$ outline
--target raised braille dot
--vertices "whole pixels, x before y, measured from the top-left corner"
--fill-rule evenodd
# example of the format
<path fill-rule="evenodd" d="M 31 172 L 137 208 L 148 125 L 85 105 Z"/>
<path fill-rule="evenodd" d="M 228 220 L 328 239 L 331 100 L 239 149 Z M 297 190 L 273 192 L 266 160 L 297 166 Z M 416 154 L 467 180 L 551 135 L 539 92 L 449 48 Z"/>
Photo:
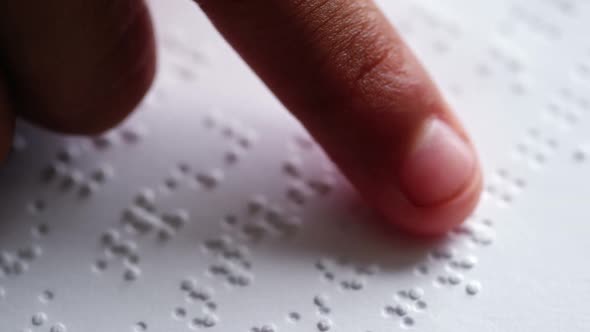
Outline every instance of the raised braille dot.
<path fill-rule="evenodd" d="M 222 135 L 226 137 L 227 138 L 233 138 L 237 130 L 237 124 L 235 123 L 227 123 L 222 129 Z"/>
<path fill-rule="evenodd" d="M 180 286 L 181 290 L 189 292 L 193 290 L 197 287 L 197 283 L 194 279 L 190 278 L 191 279 L 185 279 L 181 281 Z"/>
<path fill-rule="evenodd" d="M 105 270 L 108 266 L 108 264 L 105 260 L 101 259 L 99 259 L 94 263 L 93 267 L 96 272 L 101 272 Z"/>
<path fill-rule="evenodd" d="M 28 207 L 28 210 L 33 214 L 39 214 L 46 210 L 46 206 L 47 206 L 45 201 L 41 199 L 36 199 L 30 203 Z"/>
<path fill-rule="evenodd" d="M 421 300 L 420 300 L 415 303 L 415 309 L 421 311 L 421 310 L 425 310 L 427 307 L 427 303 Z"/>
<path fill-rule="evenodd" d="M 227 266 L 221 265 L 211 265 L 209 269 L 212 275 L 228 275 L 230 272 L 229 268 Z"/>
<path fill-rule="evenodd" d="M 470 269 L 474 267 L 477 263 L 477 257 L 470 255 L 465 257 L 459 262 L 459 267 L 463 268 L 464 269 Z"/>
<path fill-rule="evenodd" d="M 276 327 L 274 325 L 268 324 L 269 325 L 265 325 L 258 327 L 254 327 L 250 330 L 253 332 L 274 332 L 276 331 Z"/>
<path fill-rule="evenodd" d="M 295 157 L 292 157 L 285 161 L 283 165 L 283 171 L 288 175 L 294 177 L 300 177 L 301 173 L 302 163 L 300 159 Z"/>
<path fill-rule="evenodd" d="M 320 259 L 322 260 L 318 260 L 314 265 L 315 266 L 317 270 L 321 271 L 325 271 L 327 268 L 328 262 L 324 259 Z"/>
<path fill-rule="evenodd" d="M 479 233 L 474 233 L 472 239 L 475 243 L 483 246 L 487 246 L 493 243 L 494 239 L 494 235 L 490 233 L 484 232 L 477 232 Z"/>
<path fill-rule="evenodd" d="M 239 161 L 241 154 L 242 153 L 238 150 L 234 148 L 231 149 L 225 153 L 224 158 L 225 163 L 229 165 L 233 165 L 237 163 Z"/>
<path fill-rule="evenodd" d="M 498 190 L 497 189 L 495 185 L 491 184 L 487 185 L 486 186 L 484 189 L 487 194 L 494 195 L 496 194 Z"/>
<path fill-rule="evenodd" d="M 267 231 L 262 225 L 253 223 L 249 223 L 242 226 L 242 232 L 246 237 L 247 238 L 252 241 L 258 241 L 262 239 L 267 233 Z"/>
<path fill-rule="evenodd" d="M 91 175 L 92 180 L 96 181 L 98 183 L 103 183 L 108 179 L 112 177 L 114 173 L 112 166 L 108 165 L 102 165 L 94 171 Z"/>
<path fill-rule="evenodd" d="M 476 73 L 481 77 L 488 77 L 491 73 L 491 71 L 488 65 L 480 63 L 480 64 L 477 65 L 475 69 Z"/>
<path fill-rule="evenodd" d="M 143 322 L 138 322 L 134 325 L 133 330 L 135 332 L 140 332 L 147 331 L 148 328 L 147 323 Z"/>
<path fill-rule="evenodd" d="M 248 286 L 251 282 L 252 277 L 247 275 L 229 275 L 227 279 L 230 284 L 236 286 L 243 287 Z"/>
<path fill-rule="evenodd" d="M 397 297 L 401 298 L 402 299 L 410 298 L 409 297 L 409 291 L 405 290 L 401 290 L 396 293 Z"/>
<path fill-rule="evenodd" d="M 445 248 L 441 248 L 435 249 L 432 253 L 432 257 L 436 259 L 441 259 L 445 260 L 450 259 L 453 257 L 454 257 L 455 253 L 453 249 L 444 247 Z"/>
<path fill-rule="evenodd" d="M 63 189 L 68 189 L 72 187 L 77 186 L 81 183 L 84 177 L 82 173 L 78 170 L 70 170 L 65 174 L 62 182 L 61 185 Z"/>
<path fill-rule="evenodd" d="M 584 162 L 587 158 L 587 153 L 586 151 L 582 149 L 577 149 L 579 150 L 574 151 L 573 157 L 574 161 L 579 162 Z"/>
<path fill-rule="evenodd" d="M 42 312 L 37 312 L 39 313 L 36 313 L 32 316 L 31 321 L 32 325 L 36 326 L 40 326 L 44 324 L 47 320 L 47 316 L 46 314 Z"/>
<path fill-rule="evenodd" d="M 197 173 L 196 177 L 195 177 L 198 183 L 207 189 L 213 189 L 218 186 L 221 181 L 222 181 L 224 177 L 224 173 L 220 170 L 219 169 L 215 169 L 205 173 Z"/>
<path fill-rule="evenodd" d="M 410 328 L 414 326 L 415 324 L 415 320 L 411 317 L 407 316 L 403 318 L 400 324 L 401 324 L 401 327 L 406 328 Z"/>
<path fill-rule="evenodd" d="M 261 327 L 261 332 L 274 332 L 276 331 L 276 327 L 273 325 L 265 325 Z"/>
<path fill-rule="evenodd" d="M 145 136 L 147 132 L 147 128 L 141 124 L 133 124 L 133 125 L 126 127 L 121 130 L 121 136 L 125 142 L 133 144 L 138 142 Z"/>
<path fill-rule="evenodd" d="M 171 175 L 164 180 L 164 184 L 167 189 L 171 191 L 175 190 L 179 185 L 179 180 L 176 176 L 172 175 Z"/>
<path fill-rule="evenodd" d="M 395 304 L 397 305 L 393 306 L 393 312 L 398 316 L 402 317 L 407 315 L 409 311 L 409 307 L 407 305 L 403 304 Z"/>
<path fill-rule="evenodd" d="M 42 250 L 40 246 L 38 245 L 32 245 L 28 247 L 23 249 L 18 250 L 18 257 L 24 260 L 31 261 L 37 258 L 42 255 Z"/>
<path fill-rule="evenodd" d="M 209 328 L 215 326 L 217 322 L 217 317 L 212 314 L 207 314 L 206 316 L 194 318 L 192 321 L 193 326 L 198 327 Z"/>
<path fill-rule="evenodd" d="M 238 138 L 238 143 L 241 147 L 245 149 L 249 149 L 251 147 L 253 140 L 254 142 L 254 137 L 243 136 Z"/>
<path fill-rule="evenodd" d="M 345 280 L 341 282 L 341 285 L 343 289 L 350 290 L 360 290 L 363 288 L 363 284 L 360 280 L 352 279 L 350 280 Z"/>
<path fill-rule="evenodd" d="M 540 133 L 538 129 L 534 128 L 530 128 L 527 130 L 527 134 L 531 137 L 534 138 L 538 138 L 540 135 Z"/>
<path fill-rule="evenodd" d="M 590 108 L 590 100 L 584 98 L 580 98 L 577 102 L 578 106 L 584 111 L 588 111 Z"/>
<path fill-rule="evenodd" d="M 101 242 L 104 246 L 111 246 L 119 242 L 120 236 L 119 231 L 115 229 L 109 229 L 102 235 L 100 240 Z"/>
<path fill-rule="evenodd" d="M 202 122 L 204 126 L 205 127 L 210 129 L 214 127 L 218 124 L 219 120 L 218 115 L 214 114 L 208 114 L 204 116 Z"/>
<path fill-rule="evenodd" d="M 55 297 L 55 293 L 53 291 L 49 290 L 44 290 L 39 296 L 39 300 L 44 303 L 52 302 Z"/>
<path fill-rule="evenodd" d="M 238 222 L 238 218 L 234 215 L 226 215 L 222 220 L 223 224 L 229 227 L 234 227 L 236 226 Z"/>
<path fill-rule="evenodd" d="M 140 206 L 145 207 L 150 207 L 155 206 L 156 194 L 154 190 L 149 188 L 143 188 L 137 195 L 135 199 L 135 203 Z"/>
<path fill-rule="evenodd" d="M 485 225 L 489 227 L 493 226 L 494 224 L 493 220 L 486 218 L 481 221 L 483 225 Z"/>
<path fill-rule="evenodd" d="M 137 254 L 133 253 L 127 256 L 125 262 L 131 265 L 136 265 L 139 263 L 140 259 L 140 258 Z"/>
<path fill-rule="evenodd" d="M 162 241 L 163 242 L 170 240 L 176 233 L 175 230 L 170 227 L 162 227 L 162 228 L 158 230 L 157 234 L 158 240 Z"/>
<path fill-rule="evenodd" d="M 380 269 L 378 265 L 374 264 L 368 264 L 370 265 L 366 265 L 356 266 L 354 268 L 354 272 L 359 275 L 364 276 L 370 276 L 374 275 L 378 273 Z"/>
<path fill-rule="evenodd" d="M 204 247 L 211 251 L 216 252 L 223 250 L 229 246 L 233 243 L 233 239 L 226 235 L 224 235 L 218 238 L 206 240 L 204 243 Z"/>
<path fill-rule="evenodd" d="M 218 307 L 216 303 L 211 301 L 207 301 L 205 304 L 205 307 L 210 310 L 213 311 L 217 310 L 217 306 Z"/>
<path fill-rule="evenodd" d="M 478 294 L 481 290 L 481 283 L 477 281 L 471 281 L 466 284 L 466 288 L 465 289 L 467 294 L 470 295 L 474 295 Z"/>
<path fill-rule="evenodd" d="M 416 269 L 416 273 L 419 275 L 425 275 L 429 273 L 429 269 L 428 266 L 424 265 L 419 265 Z"/>
<path fill-rule="evenodd" d="M 269 223 L 274 224 L 280 223 L 283 221 L 284 217 L 284 213 L 280 207 L 276 205 L 272 205 L 267 207 L 266 212 L 264 217 Z"/>
<path fill-rule="evenodd" d="M 506 169 L 502 168 L 501 168 L 497 170 L 497 174 L 500 178 L 507 179 L 509 177 L 509 173 Z"/>
<path fill-rule="evenodd" d="M 314 143 L 312 139 L 307 136 L 305 136 L 301 134 L 298 134 L 294 136 L 294 141 L 298 147 L 305 150 L 309 150 L 313 148 L 314 147 Z"/>
<path fill-rule="evenodd" d="M 177 307 L 174 311 L 173 314 L 174 318 L 178 319 L 182 319 L 186 317 L 187 314 L 186 309 L 185 309 L 181 307 Z"/>
<path fill-rule="evenodd" d="M 386 315 L 384 316 L 392 316 L 396 314 L 395 307 L 390 305 L 388 305 L 383 309 L 383 313 Z"/>
<path fill-rule="evenodd" d="M 256 142 L 257 138 L 257 134 L 254 130 L 246 128 L 243 128 L 242 131 L 237 139 L 238 144 L 243 148 L 245 149 L 249 149 Z"/>
<path fill-rule="evenodd" d="M 183 174 L 189 174 L 191 170 L 191 168 L 189 164 L 185 162 L 179 162 L 177 168 L 178 166 L 178 170 Z"/>
<path fill-rule="evenodd" d="M 541 164 L 545 163 L 546 159 L 545 155 L 542 154 L 542 153 L 538 153 L 534 155 L 534 159 L 537 163 Z"/>
<path fill-rule="evenodd" d="M 81 154 L 81 149 L 77 146 L 71 145 L 64 148 L 57 153 L 57 160 L 58 160 L 65 163 L 70 163 L 77 157 Z"/>
<path fill-rule="evenodd" d="M 125 256 L 136 252 L 137 250 L 137 244 L 130 240 L 124 242 L 115 244 L 111 247 L 111 251 L 115 254 L 121 256 Z"/>
<path fill-rule="evenodd" d="M 332 326 L 332 322 L 330 320 L 326 319 L 321 319 L 323 320 L 318 321 L 318 323 L 316 324 L 318 331 L 323 332 L 329 331 L 330 330 Z"/>
<path fill-rule="evenodd" d="M 4 288 L 0 286 L 0 300 L 4 299 L 6 296 L 6 292 Z"/>
<path fill-rule="evenodd" d="M 305 204 L 306 200 L 306 195 L 305 190 L 302 184 L 298 182 L 294 182 L 296 183 L 291 183 L 287 189 L 286 194 L 287 199 L 288 199 L 292 202 L 298 205 L 301 205 Z"/>
<path fill-rule="evenodd" d="M 326 195 L 331 192 L 333 185 L 333 180 L 330 178 L 326 178 L 322 179 L 314 179 L 310 180 L 307 182 L 309 187 L 317 194 L 322 195 Z"/>
<path fill-rule="evenodd" d="M 424 293 L 424 291 L 422 288 L 416 287 L 410 290 L 408 294 L 409 298 L 413 300 L 417 300 L 423 297 Z"/>
<path fill-rule="evenodd" d="M 212 298 L 213 290 L 209 288 L 197 287 L 196 288 L 195 288 L 189 293 L 189 297 L 194 300 L 205 301 L 207 301 Z"/>
<path fill-rule="evenodd" d="M 439 276 L 436 277 L 435 282 L 436 285 L 440 285 L 441 286 L 446 285 L 448 284 L 448 280 L 447 277 L 439 275 Z"/>
<path fill-rule="evenodd" d="M 124 273 L 124 279 L 128 281 L 134 281 L 139 278 L 141 274 L 141 270 L 136 266 L 128 266 Z"/>
<path fill-rule="evenodd" d="M 50 327 L 50 332 L 67 332 L 67 330 L 66 326 L 62 323 L 57 323 Z"/>
<path fill-rule="evenodd" d="M 61 176 L 66 173 L 67 167 L 64 163 L 58 161 L 54 161 L 41 172 L 41 179 L 44 181 L 50 181 L 59 176 Z"/>
<path fill-rule="evenodd" d="M 464 278 L 462 274 L 456 273 L 452 273 L 446 278 L 446 282 L 451 285 L 456 285 L 460 284 L 463 280 Z"/>
<path fill-rule="evenodd" d="M 115 144 L 115 140 L 112 133 L 108 133 L 102 136 L 96 137 L 92 140 L 96 148 L 101 150 L 109 148 Z"/>
<path fill-rule="evenodd" d="M 162 223 L 161 219 L 150 210 L 155 210 L 155 208 L 148 210 L 144 208 L 136 207 L 129 207 L 123 211 L 123 217 L 122 221 L 125 226 L 126 230 L 131 233 L 145 233 L 149 232 L 155 228 L 168 227 L 170 226 L 165 223 Z"/>
<path fill-rule="evenodd" d="M 247 204 L 247 209 L 250 214 L 255 214 L 259 213 L 265 209 L 266 209 L 268 205 L 268 201 L 266 197 L 262 195 L 257 194 L 257 195 L 252 196 L 249 200 Z"/>
<path fill-rule="evenodd" d="M 167 213 L 162 216 L 162 221 L 169 226 L 176 230 L 180 228 L 186 224 L 189 220 L 189 215 L 188 211 L 181 209 L 168 213 Z"/>
<path fill-rule="evenodd" d="M 24 261 L 20 260 L 15 260 L 10 268 L 11 273 L 15 275 L 19 275 L 23 273 L 29 269 L 29 264 Z"/>
<path fill-rule="evenodd" d="M 521 82 L 515 82 L 510 87 L 512 92 L 516 95 L 522 95 L 526 93 L 526 86 Z"/>
<path fill-rule="evenodd" d="M 313 302 L 314 304 L 319 307 L 327 307 L 328 298 L 324 295 L 316 295 L 315 297 L 314 295 Z"/>
<path fill-rule="evenodd" d="M 85 198 L 91 196 L 98 191 L 98 184 L 93 181 L 85 181 L 80 184 L 79 195 L 80 197 Z"/>
<path fill-rule="evenodd" d="M 289 320 L 293 322 L 297 322 L 297 321 L 301 320 L 301 314 L 300 314 L 297 312 L 292 312 L 288 314 L 288 316 Z"/>

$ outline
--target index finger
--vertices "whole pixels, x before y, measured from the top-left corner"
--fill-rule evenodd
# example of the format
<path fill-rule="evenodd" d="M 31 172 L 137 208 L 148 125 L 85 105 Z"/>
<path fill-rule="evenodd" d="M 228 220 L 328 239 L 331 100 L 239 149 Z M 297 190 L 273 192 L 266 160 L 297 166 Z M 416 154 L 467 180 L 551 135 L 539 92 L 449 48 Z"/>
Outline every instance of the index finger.
<path fill-rule="evenodd" d="M 373 206 L 395 225 L 414 233 L 437 234 L 450 229 L 469 215 L 476 204 L 481 190 L 481 174 L 475 152 L 465 132 L 418 61 L 374 3 L 370 0 L 258 0 L 238 1 L 198 0 L 199 4 L 220 31 L 292 113 L 301 121 L 356 187 L 367 203 Z"/>

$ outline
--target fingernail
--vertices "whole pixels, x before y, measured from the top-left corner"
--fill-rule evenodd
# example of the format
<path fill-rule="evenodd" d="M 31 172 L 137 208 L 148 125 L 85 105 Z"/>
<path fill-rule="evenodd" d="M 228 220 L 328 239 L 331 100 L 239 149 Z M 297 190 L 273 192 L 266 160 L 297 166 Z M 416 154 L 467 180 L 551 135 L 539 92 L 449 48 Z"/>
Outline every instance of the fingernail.
<path fill-rule="evenodd" d="M 453 198 L 465 188 L 473 177 L 476 163 L 476 158 L 472 149 L 451 127 L 444 122 L 436 118 L 430 118 L 423 127 L 412 149 L 401 167 L 400 178 L 402 190 L 409 201 L 418 206 L 433 206 Z"/>

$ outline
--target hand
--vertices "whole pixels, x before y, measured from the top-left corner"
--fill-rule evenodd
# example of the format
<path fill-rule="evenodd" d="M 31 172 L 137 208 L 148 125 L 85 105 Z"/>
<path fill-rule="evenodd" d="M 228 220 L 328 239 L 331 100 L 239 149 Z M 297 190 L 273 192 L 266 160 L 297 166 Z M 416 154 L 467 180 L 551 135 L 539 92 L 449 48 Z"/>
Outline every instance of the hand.
<path fill-rule="evenodd" d="M 198 4 L 214 24 L 285 105 L 306 127 L 355 186 L 367 202 L 398 227 L 418 234 L 439 234 L 460 223 L 475 208 L 481 189 L 481 173 L 476 155 L 468 137 L 420 64 L 371 0 L 199 0 Z M 113 126 L 128 114 L 140 100 L 152 81 L 155 65 L 154 41 L 149 14 L 142 0 L 67 0 L 45 1 L 0 1 L 0 153 L 4 154 L 9 149 L 15 117 L 19 116 L 45 127 L 67 133 L 96 134 Z"/>

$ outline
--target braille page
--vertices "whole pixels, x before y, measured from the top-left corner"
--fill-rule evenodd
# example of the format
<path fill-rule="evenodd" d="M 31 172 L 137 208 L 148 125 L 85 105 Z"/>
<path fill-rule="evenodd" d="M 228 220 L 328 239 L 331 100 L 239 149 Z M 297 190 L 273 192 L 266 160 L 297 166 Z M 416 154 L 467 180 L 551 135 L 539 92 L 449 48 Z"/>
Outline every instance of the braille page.
<path fill-rule="evenodd" d="M 160 55 L 157 82 L 134 114 L 117 128 L 97 138 L 73 138 L 43 131 L 20 122 L 9 159 L 0 169 L 0 331 L 30 332 L 121 331 L 247 331 L 251 332 L 326 331 L 356 332 L 415 331 L 589 331 L 590 325 L 589 207 L 590 191 L 590 39 L 590 2 L 581 0 L 509 0 L 487 1 L 459 0 L 383 0 L 379 3 L 424 63 L 472 135 L 485 168 L 485 191 L 478 207 L 466 223 L 438 241 L 415 241 L 375 225 L 375 218 L 313 140 L 287 112 L 223 40 L 191 1 L 152 0 Z"/>

